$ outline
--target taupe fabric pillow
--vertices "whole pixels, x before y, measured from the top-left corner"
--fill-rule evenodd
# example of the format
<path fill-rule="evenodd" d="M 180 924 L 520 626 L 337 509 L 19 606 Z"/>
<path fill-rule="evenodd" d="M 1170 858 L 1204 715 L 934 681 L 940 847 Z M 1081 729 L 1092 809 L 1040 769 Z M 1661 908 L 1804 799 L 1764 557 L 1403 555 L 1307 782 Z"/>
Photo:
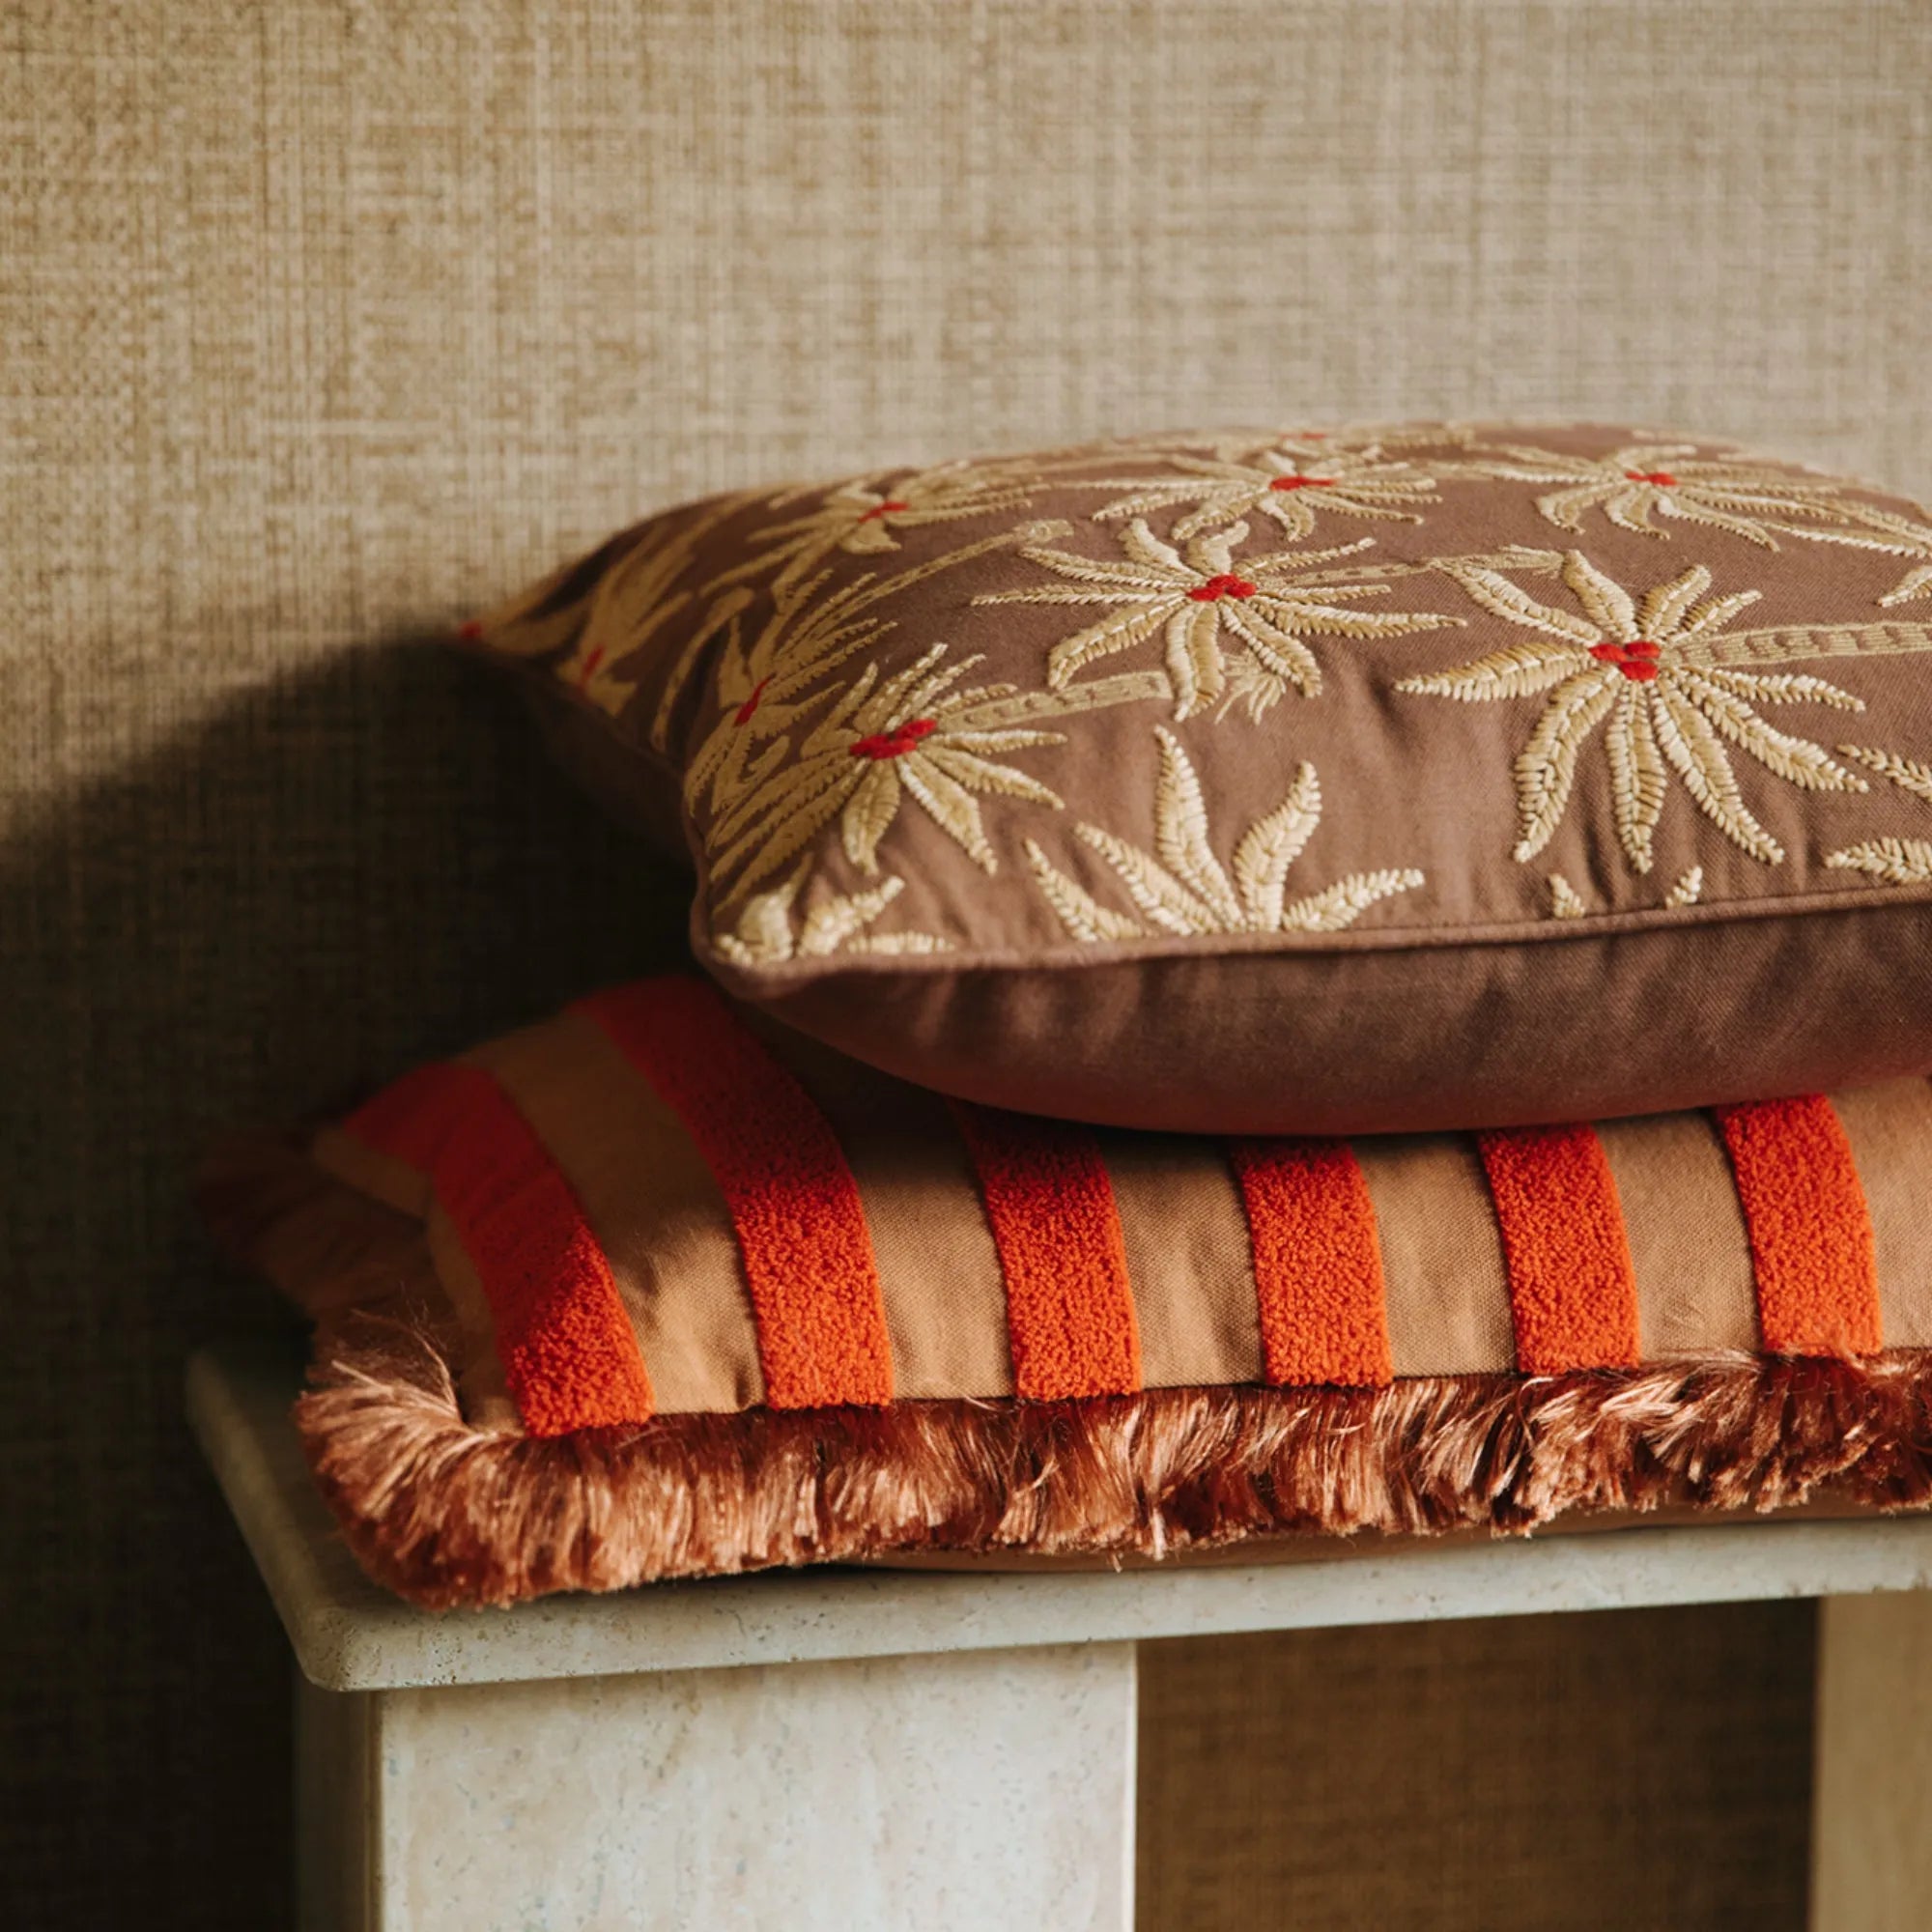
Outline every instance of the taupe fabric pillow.
<path fill-rule="evenodd" d="M 1846 479 L 1670 433 L 1627 428 L 1416 425 L 1151 438 L 711 499 L 650 519 L 469 633 L 474 647 L 522 670 L 568 761 L 602 794 L 691 854 L 696 956 L 732 991 L 881 1067 L 967 1098 L 1108 1123 L 1223 1132 L 1354 1132 L 1597 1118 L 1849 1084 L 1932 1069 L 1926 954 L 1932 883 L 1932 514 Z"/>

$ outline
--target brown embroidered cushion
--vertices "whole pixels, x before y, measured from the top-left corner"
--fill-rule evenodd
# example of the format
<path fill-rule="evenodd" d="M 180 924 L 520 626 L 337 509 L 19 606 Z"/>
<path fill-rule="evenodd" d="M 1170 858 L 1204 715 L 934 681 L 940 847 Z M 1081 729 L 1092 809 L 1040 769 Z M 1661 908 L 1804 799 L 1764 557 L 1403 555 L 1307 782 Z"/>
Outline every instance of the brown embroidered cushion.
<path fill-rule="evenodd" d="M 1932 515 L 1853 482 L 1717 444 L 1634 429 L 1427 426 L 1151 439 L 716 498 L 646 522 L 473 631 L 476 649 L 524 669 L 571 762 L 605 795 L 688 847 L 698 875 L 692 934 L 699 960 L 732 991 L 885 1069 L 984 1102 L 1122 1124 L 1212 1131 L 1371 1131 L 1616 1115 L 1889 1077 L 1931 1068 Z"/>
<path fill-rule="evenodd" d="M 424 1603 L 476 1602 L 773 1564 L 947 1551 L 1150 1555 L 1292 1531 L 1528 1526 L 1570 1510 L 1781 1507 L 1814 1492 L 1889 1507 L 1932 1499 L 1932 1245 L 1921 1205 L 1932 1142 L 1932 1086 L 1920 1078 L 1835 1095 L 1577 1126 L 1350 1141 L 1210 1139 L 1096 1129 L 939 1099 L 728 1006 L 703 980 L 674 977 L 602 992 L 557 1018 L 402 1080 L 295 1157 L 231 1170 L 208 1199 L 228 1237 L 321 1318 L 317 1385 L 298 1408 L 310 1458 L 353 1545 L 375 1575 Z"/>

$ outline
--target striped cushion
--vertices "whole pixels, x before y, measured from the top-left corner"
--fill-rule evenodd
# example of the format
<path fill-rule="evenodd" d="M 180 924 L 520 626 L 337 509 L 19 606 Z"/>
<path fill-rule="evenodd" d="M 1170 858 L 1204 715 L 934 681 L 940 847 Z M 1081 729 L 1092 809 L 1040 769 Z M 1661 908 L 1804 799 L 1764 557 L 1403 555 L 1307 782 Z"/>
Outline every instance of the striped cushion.
<path fill-rule="evenodd" d="M 1131 1561 L 1306 1534 L 1532 1528 L 1571 1515 L 1932 1504 L 1932 1253 L 1918 1180 L 1932 1158 L 1932 1085 L 1917 1079 L 1837 1094 L 1582 1125 L 1339 1141 L 1195 1138 L 1077 1126 L 950 1100 L 892 1079 L 730 1004 L 707 981 L 676 976 L 601 992 L 549 1021 L 405 1077 L 295 1154 L 281 1144 L 238 1151 L 208 1175 L 202 1197 L 216 1231 L 317 1318 L 316 1378 L 295 1420 L 347 1542 L 373 1576 L 426 1605 L 507 1603 L 548 1592 L 818 1561 Z"/>
<path fill-rule="evenodd" d="M 1564 1375 L 1708 1359 L 1731 1350 L 1848 1358 L 1932 1343 L 1932 1246 L 1918 1203 L 1932 1142 L 1932 1086 L 1918 1078 L 1841 1094 L 1586 1125 L 1350 1141 L 1212 1140 L 1084 1127 L 949 1101 L 850 1062 L 731 1006 L 706 982 L 677 976 L 618 987 L 452 1062 L 413 1072 L 318 1138 L 315 1158 L 337 1179 L 424 1222 L 437 1277 L 462 1320 L 466 1406 L 474 1423 L 547 1437 L 681 1415 L 878 1406 L 914 1400 L 1050 1401 L 1220 1386 L 1321 1385 L 1373 1389 L 1414 1378 Z"/>

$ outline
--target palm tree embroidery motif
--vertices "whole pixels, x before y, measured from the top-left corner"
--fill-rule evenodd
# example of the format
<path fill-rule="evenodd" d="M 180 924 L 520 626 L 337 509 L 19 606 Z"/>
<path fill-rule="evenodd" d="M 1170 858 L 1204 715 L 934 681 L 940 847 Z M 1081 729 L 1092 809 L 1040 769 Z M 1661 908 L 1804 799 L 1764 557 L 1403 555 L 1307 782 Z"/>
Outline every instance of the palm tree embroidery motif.
<path fill-rule="evenodd" d="M 1823 862 L 1827 867 L 1861 872 L 1876 883 L 1905 886 L 1932 883 L 1932 843 L 1920 838 L 1887 836 L 1828 853 Z M 1932 803 L 1932 764 L 1872 747 L 1846 742 L 1835 747 L 1840 754 L 1859 763 L 1921 801 Z"/>
<path fill-rule="evenodd" d="M 872 889 L 851 894 L 806 892 L 814 863 L 807 857 L 781 884 L 746 899 L 734 929 L 713 933 L 715 950 L 725 959 L 743 967 L 763 967 L 844 953 L 895 954 L 929 953 L 948 950 L 950 942 L 937 935 L 919 931 L 874 932 L 868 928 L 903 891 L 904 879 L 888 874 Z"/>
<path fill-rule="evenodd" d="M 1591 906 L 1562 872 L 1553 872 L 1548 877 L 1549 896 L 1548 917 L 1560 920 L 1576 920 L 1590 916 Z M 1681 874 L 1659 903 L 1663 910 L 1683 910 L 1696 906 L 1701 899 L 1704 878 L 1702 866 L 1692 866 Z"/>
<path fill-rule="evenodd" d="M 487 623 L 466 625 L 463 636 L 489 638 L 492 650 L 518 657 L 539 657 L 575 639 L 573 646 L 553 666 L 553 675 L 614 718 L 622 713 L 657 659 L 653 641 L 692 605 L 694 592 L 682 582 L 701 543 L 731 516 L 757 500 L 755 492 L 720 497 L 687 522 L 648 528 L 637 539 L 619 538 L 611 545 L 616 556 L 587 593 L 565 590 L 582 573 L 579 565 L 558 573 Z"/>
<path fill-rule="evenodd" d="M 1070 582 L 981 594 L 976 604 L 1108 606 L 1108 615 L 1058 641 L 1048 653 L 1047 685 L 1064 692 L 1088 665 L 1164 635 L 1166 668 L 1175 698 L 1174 718 L 1183 720 L 1218 699 L 1243 703 L 1256 721 L 1291 688 L 1311 698 L 1321 689 L 1321 670 L 1303 637 L 1384 638 L 1458 622 L 1437 612 L 1368 612 L 1342 608 L 1345 601 L 1388 594 L 1388 583 L 1353 580 L 1351 571 L 1315 572 L 1314 567 L 1372 547 L 1373 539 L 1321 551 L 1284 552 L 1234 561 L 1234 551 L 1249 534 L 1245 521 L 1196 536 L 1179 549 L 1154 536 L 1145 520 L 1136 516 L 1119 534 L 1123 559 L 1095 559 L 1045 547 L 1024 547 L 1020 554 Z M 1224 639 L 1238 652 L 1234 668 L 1223 659 Z"/>
<path fill-rule="evenodd" d="M 1894 586 L 1876 601 L 1883 607 L 1893 607 L 1932 597 L 1932 521 L 1919 523 L 1871 504 L 1847 505 L 1848 513 L 1855 516 L 1859 526 L 1800 531 L 1817 541 L 1867 550 L 1910 560 L 1906 573 Z M 1931 521 L 1932 513 L 1919 511 Z"/>
<path fill-rule="evenodd" d="M 1877 883 L 1906 886 L 1932 884 L 1932 841 L 1889 836 L 1833 852 L 1823 862 L 1829 867 L 1861 872 Z"/>
<path fill-rule="evenodd" d="M 769 755 L 706 832 L 707 859 L 727 903 L 798 855 L 820 829 L 838 820 L 844 855 L 864 875 L 878 875 L 878 846 L 909 797 L 987 874 L 997 872 L 998 859 L 984 829 L 978 798 L 994 794 L 1059 809 L 1063 800 L 1044 783 L 1001 758 L 1015 752 L 1064 743 L 1064 733 L 1037 728 L 1040 721 L 1165 693 L 1163 682 L 1144 674 L 1098 680 L 1075 693 L 1020 693 L 1005 682 L 959 689 L 958 680 L 983 660 L 976 654 L 948 665 L 945 644 L 934 644 L 905 668 L 882 679 L 878 664 L 867 665 L 833 700 L 802 735 L 788 763 Z"/>
<path fill-rule="evenodd" d="M 1321 822 L 1321 793 L 1315 767 L 1302 761 L 1281 805 L 1246 828 L 1225 867 L 1212 850 L 1207 809 L 1197 775 L 1174 733 L 1156 725 L 1159 758 L 1155 799 L 1156 851 L 1150 853 L 1091 823 L 1076 823 L 1075 836 L 1105 860 L 1147 923 L 1106 906 L 1054 867 L 1035 840 L 1026 840 L 1027 857 L 1042 892 L 1070 937 L 1084 943 L 1131 940 L 1152 929 L 1179 935 L 1341 931 L 1379 900 L 1425 884 L 1424 873 L 1408 867 L 1350 875 L 1323 890 L 1291 901 L 1286 895 L 1286 876 Z"/>
<path fill-rule="evenodd" d="M 889 471 L 847 482 L 825 493 L 802 514 L 752 532 L 746 541 L 753 554 L 705 586 L 712 590 L 771 574 L 771 588 L 781 593 L 809 576 L 835 552 L 870 556 L 897 550 L 899 532 L 1023 507 L 1040 479 L 1033 463 L 953 461 L 907 476 Z M 770 498 L 770 508 L 781 509 L 799 500 L 800 493 Z"/>
<path fill-rule="evenodd" d="M 869 573 L 837 585 L 827 570 L 780 593 L 747 638 L 756 600 L 742 586 L 720 597 L 669 670 L 651 729 L 654 746 L 669 749 L 673 709 L 702 662 L 711 659 L 713 714 L 685 755 L 684 809 L 701 828 L 707 867 L 724 905 L 741 897 L 797 859 L 816 834 L 837 819 L 848 858 L 870 877 L 878 875 L 877 845 L 909 795 L 988 872 L 997 868 L 976 798 L 993 792 L 1058 805 L 1057 795 L 996 754 L 1062 742 L 1061 733 L 1037 730 L 1037 721 L 1124 702 L 1167 698 L 1167 679 L 1158 669 L 1097 679 L 1075 693 L 1016 694 L 1006 684 L 961 693 L 952 687 L 978 658 L 948 667 L 940 644 L 884 681 L 876 660 L 852 676 L 849 659 L 883 646 L 896 625 L 879 608 L 900 592 L 992 552 L 1065 535 L 1065 523 L 1037 520 L 879 578 Z"/>
<path fill-rule="evenodd" d="M 1581 534 L 1586 513 L 1597 508 L 1617 528 L 1665 538 L 1653 516 L 1725 531 L 1768 550 L 1778 550 L 1777 536 L 1822 537 L 1824 525 L 1845 526 L 1862 519 L 1864 507 L 1842 499 L 1849 481 L 1803 474 L 1727 456 L 1698 456 L 1696 443 L 1630 445 L 1599 456 L 1562 455 L 1526 445 L 1499 444 L 1493 456 L 1477 454 L 1467 464 L 1468 470 L 1496 478 L 1553 487 L 1535 500 L 1540 514 L 1554 526 Z"/>
<path fill-rule="evenodd" d="M 1149 517 L 1189 503 L 1196 507 L 1173 524 L 1170 535 L 1180 543 L 1243 518 L 1265 515 L 1295 542 L 1311 535 L 1321 510 L 1353 517 L 1422 521 L 1412 506 L 1435 502 L 1435 479 L 1406 462 L 1388 460 L 1375 443 L 1356 450 L 1331 445 L 1327 438 L 1307 437 L 1222 450 L 1210 456 L 1176 453 L 1169 462 L 1179 474 L 1151 479 L 1107 479 L 1091 487 L 1128 489 L 1132 494 L 1094 513 L 1100 521 Z"/>
<path fill-rule="evenodd" d="M 1932 649 L 1932 629 L 1898 623 L 1725 631 L 1761 594 L 1751 589 L 1700 602 L 1712 585 L 1711 572 L 1698 565 L 1634 598 L 1576 550 L 1549 558 L 1580 608 L 1580 613 L 1539 603 L 1492 567 L 1449 559 L 1439 564 L 1482 609 L 1529 635 L 1458 667 L 1399 681 L 1397 691 L 1477 702 L 1507 701 L 1547 693 L 1544 709 L 1513 767 L 1520 813 L 1515 858 L 1525 863 L 1543 851 L 1565 817 L 1581 752 L 1602 726 L 1621 849 L 1636 872 L 1651 869 L 1653 836 L 1673 772 L 1699 809 L 1738 847 L 1766 864 L 1782 861 L 1784 850 L 1746 807 L 1730 757 L 1733 747 L 1786 782 L 1806 790 L 1864 791 L 1867 783 L 1812 742 L 1776 729 L 1758 715 L 1758 705 L 1814 703 L 1844 711 L 1862 711 L 1862 700 L 1822 677 L 1736 667 Z"/>

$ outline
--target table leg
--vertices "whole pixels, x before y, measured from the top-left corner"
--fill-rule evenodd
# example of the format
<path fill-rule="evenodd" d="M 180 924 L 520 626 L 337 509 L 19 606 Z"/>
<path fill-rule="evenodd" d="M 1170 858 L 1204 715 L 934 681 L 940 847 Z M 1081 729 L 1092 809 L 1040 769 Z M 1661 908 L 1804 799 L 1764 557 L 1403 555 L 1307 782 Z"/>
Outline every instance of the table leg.
<path fill-rule="evenodd" d="M 788 1932 L 867 1932 L 917 1925 L 924 1932 L 1002 1932 L 1027 1924 L 1072 1932 L 1128 1932 L 1132 1922 L 1135 1648 L 1111 1643 L 358 1693 L 303 1692 L 299 1713 L 303 1926 L 319 1932 L 462 1932 L 785 1927 Z"/>

